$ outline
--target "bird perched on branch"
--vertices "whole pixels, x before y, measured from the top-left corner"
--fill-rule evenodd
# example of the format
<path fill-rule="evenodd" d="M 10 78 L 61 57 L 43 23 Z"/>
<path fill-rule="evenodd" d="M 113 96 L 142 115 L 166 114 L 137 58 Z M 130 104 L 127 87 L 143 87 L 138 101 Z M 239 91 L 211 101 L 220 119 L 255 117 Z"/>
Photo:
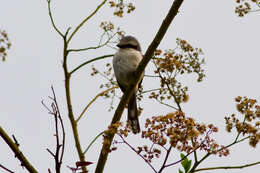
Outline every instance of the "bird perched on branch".
<path fill-rule="evenodd" d="M 126 91 L 128 87 L 135 78 L 135 73 L 137 68 L 143 57 L 141 52 L 141 48 L 139 43 L 137 39 L 135 37 L 131 36 L 124 36 L 116 46 L 120 48 L 119 49 L 116 53 L 113 58 L 113 66 L 115 75 L 119 86 L 123 93 L 124 92 Z M 144 73 L 143 73 L 141 78 L 134 90 L 134 92 L 130 99 L 128 103 L 128 122 L 130 125 L 134 134 L 139 133 L 140 131 L 140 127 L 138 117 L 137 105 L 136 100 L 136 92 L 137 92 L 142 80 Z"/>

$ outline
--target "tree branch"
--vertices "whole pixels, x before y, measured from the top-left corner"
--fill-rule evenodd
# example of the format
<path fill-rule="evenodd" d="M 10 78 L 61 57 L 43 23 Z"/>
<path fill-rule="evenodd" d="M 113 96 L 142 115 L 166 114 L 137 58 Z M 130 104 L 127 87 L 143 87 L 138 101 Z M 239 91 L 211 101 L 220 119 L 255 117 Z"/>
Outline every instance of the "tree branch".
<path fill-rule="evenodd" d="M 53 87 L 51 87 L 53 96 L 52 97 L 48 97 L 53 101 L 51 104 L 51 109 L 47 107 L 43 101 L 42 102 L 43 106 L 49 111 L 48 113 L 54 116 L 55 124 L 55 128 L 56 146 L 56 152 L 55 154 L 48 149 L 46 150 L 54 157 L 55 163 L 55 167 L 56 173 L 60 173 L 61 171 L 61 167 L 64 153 L 65 143 L 65 130 L 59 109 L 55 92 Z M 59 123 L 60 123 L 62 131 L 62 142 L 60 145 L 59 127 Z M 60 153 L 61 150 L 61 155 Z"/>
<path fill-rule="evenodd" d="M 152 57 L 153 54 L 163 38 L 166 32 L 174 18 L 177 14 L 180 7 L 183 1 L 184 0 L 175 0 L 172 5 L 166 17 L 162 23 L 154 39 L 148 48 L 144 56 L 137 69 L 136 76 L 135 80 L 132 83 L 124 94 L 116 110 L 113 118 L 111 124 L 113 124 L 119 121 L 120 120 L 125 106 L 133 92 L 136 85 L 140 78 L 142 73 Z M 108 154 L 108 150 L 107 152 L 106 149 L 109 145 L 109 149 L 110 147 L 115 134 L 112 134 L 109 138 L 107 143 L 104 143 L 102 148 L 100 154 L 95 172 L 98 173 L 102 173 L 107 160 Z"/>
<path fill-rule="evenodd" d="M 0 135 L 3 139 L 8 145 L 12 150 L 14 152 L 15 156 L 16 157 L 21 161 L 21 165 L 25 167 L 28 171 L 28 172 L 33 173 L 38 173 L 38 172 L 31 164 L 19 149 L 18 147 L 12 140 L 0 125 Z"/>

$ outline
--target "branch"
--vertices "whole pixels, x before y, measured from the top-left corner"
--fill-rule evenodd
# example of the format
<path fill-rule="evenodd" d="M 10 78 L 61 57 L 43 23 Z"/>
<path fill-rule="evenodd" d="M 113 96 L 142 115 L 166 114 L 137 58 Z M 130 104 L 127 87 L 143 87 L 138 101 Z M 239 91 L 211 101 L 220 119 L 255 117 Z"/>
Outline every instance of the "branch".
<path fill-rule="evenodd" d="M 194 172 L 195 170 L 201 162 L 202 162 L 211 155 L 213 154 L 211 153 L 206 153 L 208 154 L 204 154 L 206 155 L 202 157 L 199 161 L 195 162 L 193 166 L 190 171 L 190 172 Z M 247 139 L 250 137 L 248 136 L 239 140 L 236 140 L 230 144 L 216 151 L 218 152 L 226 148 L 228 148 Z"/>
<path fill-rule="evenodd" d="M 82 67 L 92 62 L 103 59 L 114 56 L 114 54 L 107 54 L 109 55 L 105 55 L 98 57 L 94 58 L 83 63 L 71 71 L 70 74 L 71 75 Z"/>
<path fill-rule="evenodd" d="M 53 27 L 56 31 L 61 37 L 65 37 L 64 36 L 56 26 L 54 22 L 54 19 L 53 19 L 50 6 L 51 0 L 47 0 L 48 6 L 49 18 L 50 16 L 51 22 Z"/>
<path fill-rule="evenodd" d="M 57 101 L 54 89 L 55 88 L 51 87 L 53 96 L 52 97 L 48 97 L 53 101 L 51 104 L 51 109 L 46 106 L 42 100 L 42 102 L 43 106 L 50 112 L 48 113 L 54 116 L 55 124 L 55 128 L 56 146 L 56 152 L 55 154 L 48 149 L 46 150 L 54 157 L 55 161 L 55 167 L 56 173 L 60 173 L 61 171 L 61 167 L 64 153 L 65 143 L 65 131 L 62 118 L 61 117 Z M 59 123 L 61 124 L 62 132 L 62 144 L 60 144 L 59 133 Z M 61 150 L 61 155 L 60 152 L 60 148 Z"/>
<path fill-rule="evenodd" d="M 15 156 L 16 157 L 21 161 L 21 165 L 25 167 L 28 171 L 28 172 L 33 173 L 38 173 L 38 171 L 34 168 L 23 154 L 19 149 L 18 147 L 12 140 L 0 125 L 0 135 L 3 139 L 8 145 L 12 150 L 14 152 Z"/>
<path fill-rule="evenodd" d="M 93 144 L 104 132 L 99 133 L 95 138 L 94 138 L 86 149 L 83 153 L 83 154 L 87 154 L 86 153 Z"/>
<path fill-rule="evenodd" d="M 5 170 L 10 173 L 14 173 L 14 172 L 5 167 L 1 164 L 0 163 L 0 168 L 4 169 Z"/>
<path fill-rule="evenodd" d="M 195 170 L 192 172 L 196 172 L 210 170 L 225 169 L 240 169 L 248 167 L 253 166 L 260 164 L 260 160 L 259 162 L 251 163 L 252 164 L 247 164 L 239 166 L 227 166 L 215 167 L 203 168 Z"/>
<path fill-rule="evenodd" d="M 120 136 L 122 135 L 117 133 L 118 136 L 122 139 L 123 143 L 124 143 L 132 150 L 144 160 L 151 168 L 155 173 L 157 173 L 157 172 L 150 162 L 145 159 L 144 156 L 143 156 L 139 153 L 138 152 L 135 148 L 130 145 L 122 136 Z"/>
<path fill-rule="evenodd" d="M 90 106 L 91 104 L 95 102 L 98 97 L 102 96 L 106 93 L 116 88 L 118 88 L 118 86 L 114 86 L 114 87 L 108 89 L 96 95 L 88 104 L 83 110 L 79 117 L 76 119 L 76 123 L 78 123 L 78 122 L 86 111 Z"/>
<path fill-rule="evenodd" d="M 87 17 L 80 23 L 72 33 L 68 39 L 67 43 L 69 44 L 69 42 L 70 42 L 72 38 L 76 33 L 89 19 L 96 14 L 101 7 L 105 4 L 107 0 L 105 0 L 98 6 L 97 7 L 88 17 Z"/>
<path fill-rule="evenodd" d="M 84 48 L 78 49 L 68 49 L 68 52 L 77 52 L 89 50 L 93 49 L 97 49 L 103 47 L 109 43 L 112 38 L 114 38 L 115 34 L 113 35 L 107 39 L 107 41 L 102 44 L 100 43 L 99 42 L 98 46 Z"/>
<path fill-rule="evenodd" d="M 169 11 L 154 39 L 148 48 L 144 56 L 137 69 L 136 74 L 136 78 L 128 88 L 124 94 L 116 110 L 113 118 L 111 124 L 113 124 L 119 121 L 120 120 L 125 106 L 133 92 L 136 85 L 140 78 L 142 73 L 152 57 L 153 54 L 163 38 L 167 30 L 174 18 L 177 14 L 180 7 L 183 1 L 184 0 L 175 0 L 172 5 Z M 108 151 L 106 151 L 106 148 L 111 146 L 113 138 L 114 138 L 114 134 L 112 134 L 109 138 L 107 143 L 104 143 L 100 153 L 99 159 L 97 165 L 95 172 L 98 173 L 102 173 L 107 160 L 108 155 Z"/>
<path fill-rule="evenodd" d="M 157 172 L 160 173 L 161 173 L 165 167 L 166 165 L 166 163 L 167 161 L 172 148 L 172 146 L 170 146 L 170 147 L 167 151 L 164 161 L 159 171 Z"/>

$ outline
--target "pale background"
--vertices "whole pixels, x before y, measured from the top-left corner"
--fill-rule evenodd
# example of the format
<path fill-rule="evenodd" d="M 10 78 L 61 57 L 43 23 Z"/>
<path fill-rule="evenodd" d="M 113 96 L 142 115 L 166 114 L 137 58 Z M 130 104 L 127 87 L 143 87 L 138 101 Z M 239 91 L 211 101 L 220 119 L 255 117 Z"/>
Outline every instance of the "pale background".
<path fill-rule="evenodd" d="M 53 119 L 46 111 L 41 104 L 42 99 L 47 101 L 47 96 L 51 95 L 50 85 L 54 86 L 63 115 L 67 132 L 65 154 L 63 165 L 63 172 L 71 172 L 66 166 L 73 166 L 77 158 L 70 126 L 66 114 L 66 110 L 62 64 L 62 40 L 52 28 L 48 14 L 46 1 L 25 0 L 21 1 L 1 1 L 0 19 L 0 29 L 4 29 L 8 32 L 12 45 L 5 63 L 0 62 L 0 125 L 7 131 L 9 135 L 14 134 L 20 143 L 20 148 L 39 172 L 47 172 L 48 167 L 54 170 L 54 162 L 52 157 L 47 153 L 46 148 L 54 149 L 55 144 Z M 206 61 L 205 67 L 207 76 L 202 83 L 197 84 L 194 77 L 184 81 L 189 87 L 190 101 L 183 105 L 183 110 L 198 121 L 208 123 L 214 123 L 219 127 L 220 131 L 216 138 L 224 144 L 230 143 L 234 137 L 224 131 L 224 116 L 236 112 L 234 98 L 239 95 L 252 97 L 260 100 L 259 90 L 260 86 L 258 73 L 260 73 L 259 64 L 259 21 L 260 13 L 253 13 L 243 18 L 239 18 L 234 12 L 235 4 L 234 0 L 192 0 L 184 2 L 180 12 L 172 24 L 159 47 L 163 48 L 174 48 L 177 37 L 188 40 L 191 44 L 204 50 Z M 113 10 L 106 5 L 95 17 L 88 22 L 72 41 L 73 48 L 81 48 L 95 45 L 102 31 L 98 27 L 101 21 L 108 20 L 121 27 L 127 34 L 136 36 L 142 45 L 143 53 L 154 37 L 172 2 L 171 0 L 163 1 L 133 1 L 137 9 L 133 13 L 122 19 L 112 16 Z M 64 33 L 66 28 L 70 26 L 74 27 L 85 17 L 90 14 L 101 1 L 52 1 L 53 14 L 57 25 Z M 105 129 L 110 122 L 113 112 L 107 112 L 109 102 L 100 98 L 91 108 L 79 124 L 81 142 L 84 149 L 99 132 Z M 96 87 L 100 84 L 97 78 L 90 78 L 90 65 L 76 73 L 72 81 L 72 95 L 74 111 L 79 114 L 84 107 L 97 93 Z M 123 145 L 109 156 L 104 172 L 153 172 L 135 153 Z M 259 161 L 260 152 L 259 147 L 255 149 L 249 148 L 247 142 L 232 148 L 229 158 L 210 158 L 200 167 L 239 165 Z M 1 138 L 0 141 L 0 163 L 16 172 L 27 172 L 20 167 L 20 163 Z M 163 106 L 156 107 L 157 103 L 146 99 L 142 104 L 144 111 L 140 121 L 144 124 L 145 119 L 154 115 L 167 113 L 172 110 Z M 78 54 L 72 54 L 69 58 L 70 65 L 74 67 L 81 62 L 94 57 L 109 53 L 115 53 L 114 49 L 104 49 Z M 102 141 L 98 140 L 86 156 L 87 160 L 96 163 L 98 158 Z M 207 172 L 229 172 L 233 173 L 254 172 L 260 169 L 260 165 L 246 169 L 235 170 L 204 171 Z M 165 173 L 176 172 L 180 165 L 165 169 Z M 147 89 L 151 85 L 147 79 L 143 84 Z M 138 142 L 136 137 L 130 137 L 133 144 Z M 95 165 L 89 166 L 90 172 L 94 171 Z M 172 161 L 179 156 L 173 156 Z M 159 162 L 153 164 L 160 166 Z"/>

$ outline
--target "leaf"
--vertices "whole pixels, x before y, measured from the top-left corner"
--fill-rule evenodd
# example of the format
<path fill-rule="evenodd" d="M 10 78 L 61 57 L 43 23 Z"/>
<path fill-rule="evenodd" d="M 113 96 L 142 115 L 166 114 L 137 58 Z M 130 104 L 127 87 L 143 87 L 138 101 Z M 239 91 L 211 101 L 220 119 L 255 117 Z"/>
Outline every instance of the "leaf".
<path fill-rule="evenodd" d="M 93 162 L 83 161 L 78 161 L 80 162 L 76 162 L 76 167 L 89 166 L 87 165 L 93 164 Z"/>
<path fill-rule="evenodd" d="M 180 170 L 179 168 L 179 173 L 184 173 Z"/>
<path fill-rule="evenodd" d="M 183 159 L 183 161 L 181 163 L 182 167 L 184 168 L 185 172 L 186 173 L 188 172 L 191 166 L 192 161 L 190 159 L 189 161 L 187 157 L 185 157 L 185 156 L 182 152 L 180 155 L 181 159 Z"/>

